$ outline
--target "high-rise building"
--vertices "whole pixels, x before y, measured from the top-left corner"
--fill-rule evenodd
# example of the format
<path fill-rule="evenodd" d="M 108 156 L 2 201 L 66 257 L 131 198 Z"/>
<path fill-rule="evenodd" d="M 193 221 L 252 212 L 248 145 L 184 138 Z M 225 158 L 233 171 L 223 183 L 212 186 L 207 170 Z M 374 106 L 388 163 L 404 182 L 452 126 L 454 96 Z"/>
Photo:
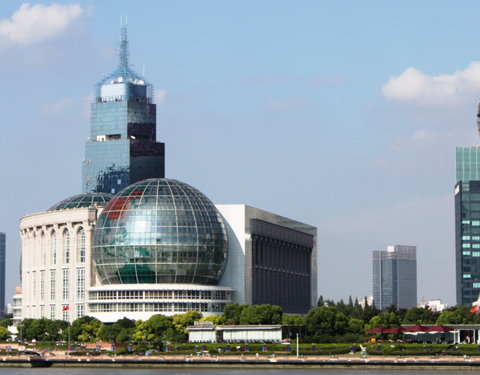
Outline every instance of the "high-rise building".
<path fill-rule="evenodd" d="M 165 155 L 165 147 L 163 143 L 156 142 L 156 106 L 153 102 L 153 85 L 147 82 L 142 76 L 131 69 L 129 62 L 129 52 L 126 26 L 122 26 L 118 68 L 109 75 L 105 77 L 97 84 L 95 101 L 91 107 L 91 127 L 90 136 L 86 143 L 86 154 L 83 164 L 83 193 L 95 192 L 102 193 L 116 193 L 128 185 L 147 178 L 164 177 L 165 171 L 164 163 Z"/>
<path fill-rule="evenodd" d="M 5 233 L 0 232 L 0 319 L 5 315 L 5 275 L 6 267 L 5 269 L 6 253 L 6 237 Z"/>
<path fill-rule="evenodd" d="M 400 308 L 407 308 L 416 307 L 417 303 L 417 282 L 416 259 L 416 246 L 393 245 L 387 247 L 387 251 L 373 251 L 373 296 L 376 307 L 382 310 L 394 305 Z"/>
<path fill-rule="evenodd" d="M 468 147 L 457 147 L 456 152 L 456 172 L 455 199 L 455 237 L 456 271 L 456 297 L 458 305 L 470 304 L 478 298 L 480 291 L 480 146 L 470 146 Z"/>

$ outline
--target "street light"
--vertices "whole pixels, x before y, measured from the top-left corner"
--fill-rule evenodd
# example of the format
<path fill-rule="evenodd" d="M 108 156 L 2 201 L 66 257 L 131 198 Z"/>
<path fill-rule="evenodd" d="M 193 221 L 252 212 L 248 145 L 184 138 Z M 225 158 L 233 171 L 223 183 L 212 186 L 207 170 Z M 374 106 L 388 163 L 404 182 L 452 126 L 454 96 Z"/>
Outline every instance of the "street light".
<path fill-rule="evenodd" d="M 296 337 L 297 355 L 296 353 L 298 359 L 299 355 L 299 334 L 297 331 Z"/>

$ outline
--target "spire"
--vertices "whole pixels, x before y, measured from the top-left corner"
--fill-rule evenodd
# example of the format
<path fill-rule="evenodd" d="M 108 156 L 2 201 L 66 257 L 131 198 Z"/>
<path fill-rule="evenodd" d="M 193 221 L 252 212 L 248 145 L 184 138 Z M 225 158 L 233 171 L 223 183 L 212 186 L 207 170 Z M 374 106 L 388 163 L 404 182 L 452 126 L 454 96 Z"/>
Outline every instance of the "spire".
<path fill-rule="evenodd" d="M 129 51 L 127 33 L 127 24 L 125 21 L 125 24 L 122 24 L 121 29 L 120 52 L 119 50 L 119 69 L 125 71 L 129 70 L 129 60 L 128 62 L 129 55 Z"/>

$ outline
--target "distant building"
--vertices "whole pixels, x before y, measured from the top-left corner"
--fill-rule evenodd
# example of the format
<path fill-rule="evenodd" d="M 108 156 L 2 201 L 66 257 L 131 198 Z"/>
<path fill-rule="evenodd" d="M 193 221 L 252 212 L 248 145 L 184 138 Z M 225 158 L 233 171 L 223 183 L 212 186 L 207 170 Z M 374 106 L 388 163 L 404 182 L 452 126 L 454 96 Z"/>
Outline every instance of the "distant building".
<path fill-rule="evenodd" d="M 418 307 L 423 308 L 427 308 L 431 311 L 436 312 L 440 312 L 448 308 L 448 305 L 442 302 L 442 300 L 438 299 L 432 299 L 434 300 L 423 301 L 425 300 L 420 301 L 418 305 Z"/>
<path fill-rule="evenodd" d="M 357 298 L 359 305 L 363 308 L 365 308 L 367 306 L 373 306 L 374 302 L 374 299 L 372 295 L 370 296 L 361 298 Z"/>
<path fill-rule="evenodd" d="M 91 125 L 90 136 L 86 143 L 86 154 L 83 164 L 83 193 L 109 193 L 114 194 L 131 184 L 144 179 L 150 178 L 165 177 L 164 161 L 165 157 L 165 145 L 156 141 L 156 106 L 153 102 L 153 86 L 140 75 L 132 70 L 128 62 L 129 53 L 126 26 L 122 27 L 119 64 L 116 70 L 102 80 L 97 84 L 95 101 L 91 107 Z"/>
<path fill-rule="evenodd" d="M 5 315 L 6 304 L 5 306 L 5 280 L 6 276 L 5 274 L 6 270 L 5 266 L 6 256 L 6 237 L 5 233 L 0 232 L 0 319 Z"/>
<path fill-rule="evenodd" d="M 456 301 L 458 305 L 469 305 L 478 298 L 480 291 L 480 146 L 470 146 L 468 147 L 457 147 L 456 152 L 456 174 L 455 197 L 455 241 L 456 275 Z"/>
<path fill-rule="evenodd" d="M 393 245 L 387 247 L 387 251 L 373 251 L 373 296 L 376 307 L 382 310 L 387 308 L 392 305 L 396 305 L 399 308 L 407 308 L 416 307 L 417 303 L 417 282 L 416 259 L 416 246 Z"/>

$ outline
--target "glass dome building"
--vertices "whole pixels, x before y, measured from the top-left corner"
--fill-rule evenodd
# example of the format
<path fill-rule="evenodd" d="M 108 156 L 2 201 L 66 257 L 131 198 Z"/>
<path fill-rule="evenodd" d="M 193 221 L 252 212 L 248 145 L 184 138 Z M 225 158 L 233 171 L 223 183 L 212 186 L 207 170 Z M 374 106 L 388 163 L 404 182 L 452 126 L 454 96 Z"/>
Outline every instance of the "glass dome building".
<path fill-rule="evenodd" d="M 99 216 L 94 234 L 92 251 L 95 271 L 102 285 L 115 284 L 146 284 L 153 283 L 217 285 L 226 265 L 228 249 L 227 234 L 223 218 L 214 205 L 205 195 L 188 184 L 173 179 L 157 178 L 140 181 L 127 187 L 117 194 L 107 205 Z"/>
<path fill-rule="evenodd" d="M 68 209 L 72 209 L 86 207 L 93 207 L 95 206 L 100 207 L 104 207 L 112 199 L 113 195 L 105 193 L 87 193 L 75 195 L 63 200 L 49 208 L 47 211 L 54 211 Z"/>

